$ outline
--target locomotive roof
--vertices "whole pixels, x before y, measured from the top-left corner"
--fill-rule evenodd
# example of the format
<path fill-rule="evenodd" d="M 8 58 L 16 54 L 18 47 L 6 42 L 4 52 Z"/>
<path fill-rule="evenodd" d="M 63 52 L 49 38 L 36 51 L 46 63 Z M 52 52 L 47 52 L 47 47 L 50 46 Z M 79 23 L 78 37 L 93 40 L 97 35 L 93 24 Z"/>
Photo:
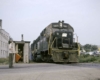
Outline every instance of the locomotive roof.
<path fill-rule="evenodd" d="M 71 30 L 72 28 L 74 33 L 74 28 L 69 24 L 67 23 L 63 23 L 63 25 L 65 25 L 71 28 Z M 55 22 L 50 24 L 46 27 L 44 28 L 49 28 L 47 27 L 52 26 L 53 28 L 53 25 L 58 24 L 60 23 L 58 22 L 59 23 Z"/>
<path fill-rule="evenodd" d="M 55 22 L 50 24 L 46 27 L 45 27 L 37 38 L 37 39 L 33 41 L 33 45 L 34 44 L 38 41 L 39 41 L 40 37 L 41 34 L 45 32 L 44 31 L 47 29 L 45 28 L 50 28 L 48 27 L 53 28 L 53 25 L 58 24 L 58 26 L 59 26 L 60 21 L 63 25 L 63 26 L 66 25 L 67 26 L 66 29 L 67 29 L 71 28 L 73 31 L 74 33 L 74 31 L 73 27 L 69 24 L 68 23 L 64 23 L 64 21 L 61 22 L 60 20 L 59 22 Z M 58 28 L 59 28 L 59 27 L 58 27 Z"/>

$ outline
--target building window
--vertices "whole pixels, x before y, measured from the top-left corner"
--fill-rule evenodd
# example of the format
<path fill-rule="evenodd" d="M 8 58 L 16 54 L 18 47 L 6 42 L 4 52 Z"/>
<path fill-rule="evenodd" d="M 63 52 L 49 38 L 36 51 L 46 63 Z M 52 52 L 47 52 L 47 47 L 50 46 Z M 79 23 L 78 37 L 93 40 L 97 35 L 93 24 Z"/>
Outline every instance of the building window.
<path fill-rule="evenodd" d="M 3 41 L 2 43 L 2 48 L 3 46 Z"/>
<path fill-rule="evenodd" d="M 3 47 L 5 47 L 5 43 L 3 43 Z"/>
<path fill-rule="evenodd" d="M 1 56 L 2 54 L 2 49 L 1 51 Z"/>
<path fill-rule="evenodd" d="M 3 48 L 4 46 L 4 41 L 3 43 Z"/>
<path fill-rule="evenodd" d="M 1 52 L 3 52 L 2 54 L 4 57 L 4 51 Z"/>
<path fill-rule="evenodd" d="M 1 48 L 2 46 L 2 40 L 1 42 Z"/>
<path fill-rule="evenodd" d="M 3 43 L 3 48 L 4 46 L 4 41 Z"/>

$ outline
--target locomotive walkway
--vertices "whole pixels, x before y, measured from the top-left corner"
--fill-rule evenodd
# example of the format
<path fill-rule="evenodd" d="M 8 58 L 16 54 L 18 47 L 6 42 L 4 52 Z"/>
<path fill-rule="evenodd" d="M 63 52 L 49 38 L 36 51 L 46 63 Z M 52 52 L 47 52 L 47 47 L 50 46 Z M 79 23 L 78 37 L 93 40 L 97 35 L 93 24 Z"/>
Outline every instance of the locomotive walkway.
<path fill-rule="evenodd" d="M 30 64 L 14 64 L 14 68 L 9 69 L 8 65 L 0 65 L 0 80 L 100 80 L 100 64 L 86 63 L 70 64 L 63 64 L 47 63 L 32 63 Z"/>

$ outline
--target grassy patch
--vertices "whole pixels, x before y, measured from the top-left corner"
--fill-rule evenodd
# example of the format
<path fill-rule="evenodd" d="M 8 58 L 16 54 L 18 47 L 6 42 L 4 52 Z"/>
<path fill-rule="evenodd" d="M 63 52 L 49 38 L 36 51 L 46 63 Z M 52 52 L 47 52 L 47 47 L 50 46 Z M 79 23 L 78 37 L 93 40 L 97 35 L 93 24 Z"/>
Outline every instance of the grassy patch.
<path fill-rule="evenodd" d="M 89 62 L 100 63 L 100 56 L 92 56 L 88 54 L 83 54 L 81 55 L 80 56 L 79 61 L 83 63 L 86 62 L 86 63 Z"/>
<path fill-rule="evenodd" d="M 9 62 L 9 58 L 0 58 L 0 64 L 8 64 Z"/>

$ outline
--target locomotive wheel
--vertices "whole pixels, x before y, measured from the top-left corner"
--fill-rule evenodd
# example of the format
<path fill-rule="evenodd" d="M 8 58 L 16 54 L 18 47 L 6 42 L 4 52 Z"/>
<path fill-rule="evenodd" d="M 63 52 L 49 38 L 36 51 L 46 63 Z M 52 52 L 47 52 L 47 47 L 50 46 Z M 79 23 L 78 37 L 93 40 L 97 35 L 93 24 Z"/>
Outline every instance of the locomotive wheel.
<path fill-rule="evenodd" d="M 52 61 L 51 56 L 48 56 L 46 62 L 49 63 L 53 62 L 53 59 Z"/>
<path fill-rule="evenodd" d="M 33 61 L 36 62 L 37 55 L 35 54 L 33 57 Z"/>

